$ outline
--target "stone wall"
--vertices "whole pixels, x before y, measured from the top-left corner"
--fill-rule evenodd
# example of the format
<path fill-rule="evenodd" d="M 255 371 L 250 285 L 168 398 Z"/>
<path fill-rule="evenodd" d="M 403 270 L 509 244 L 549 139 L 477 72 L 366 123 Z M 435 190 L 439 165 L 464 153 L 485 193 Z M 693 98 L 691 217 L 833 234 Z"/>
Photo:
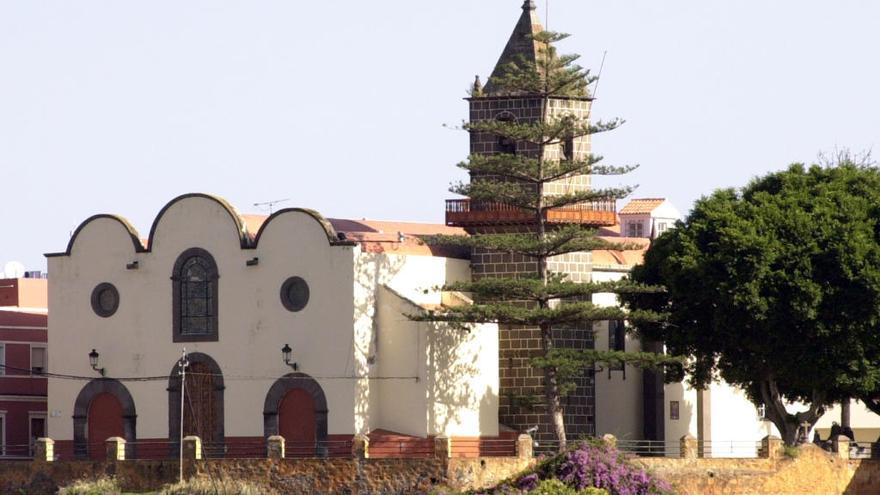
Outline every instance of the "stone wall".
<path fill-rule="evenodd" d="M 487 458 L 359 459 L 234 459 L 185 462 L 185 477 L 248 480 L 268 483 L 271 488 L 282 494 L 408 494 L 430 493 L 433 488 L 444 485 L 463 490 L 481 488 L 495 484 L 524 470 L 532 464 L 533 460 L 514 457 L 485 457 Z M 115 476 L 124 491 L 156 490 L 178 479 L 179 465 L 175 460 L 152 461 L 136 460 L 112 462 L 86 461 L 59 461 L 48 463 L 21 461 L 0 463 L 0 494 L 26 493 L 32 495 L 53 495 L 60 486 L 68 485 L 77 480 L 95 480 L 105 476 Z"/>
<path fill-rule="evenodd" d="M 805 445 L 799 449 L 799 455 L 795 458 L 784 457 L 773 459 L 701 459 L 642 458 L 635 461 L 674 485 L 677 495 L 762 495 L 766 494 L 783 495 L 874 495 L 880 493 L 880 460 L 848 460 L 839 458 L 812 445 Z"/>

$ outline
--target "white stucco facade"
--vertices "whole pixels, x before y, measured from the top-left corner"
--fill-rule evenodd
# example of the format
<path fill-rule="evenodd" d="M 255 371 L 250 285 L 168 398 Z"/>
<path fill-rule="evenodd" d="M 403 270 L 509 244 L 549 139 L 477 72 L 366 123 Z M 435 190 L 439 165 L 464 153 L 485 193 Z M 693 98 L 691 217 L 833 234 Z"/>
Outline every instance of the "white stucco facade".
<path fill-rule="evenodd" d="M 596 405 L 596 430 L 598 435 L 612 434 L 620 440 L 644 440 L 643 393 L 642 371 L 628 364 L 623 369 L 604 369 L 597 371 L 595 375 Z M 594 322 L 594 344 L 596 350 L 610 350 L 610 321 Z M 616 281 L 623 278 L 629 273 L 626 269 L 595 266 L 592 275 L 592 282 Z M 598 306 L 609 307 L 618 305 L 617 295 L 609 293 L 593 294 L 592 302 Z M 641 352 L 640 340 L 632 335 L 625 335 L 625 352 Z"/>
<path fill-rule="evenodd" d="M 49 256 L 50 360 L 51 373 L 100 378 L 89 366 L 88 353 L 95 348 L 108 379 L 118 379 L 130 393 L 136 408 L 136 438 L 169 438 L 169 380 L 183 349 L 208 355 L 219 365 L 225 386 L 223 403 L 226 437 L 262 437 L 264 433 L 264 403 L 271 385 L 293 370 L 282 361 L 281 347 L 289 344 L 300 372 L 317 382 L 327 399 L 327 429 L 330 435 L 361 434 L 380 428 L 415 435 L 497 435 L 497 326 L 485 324 L 468 334 L 414 321 L 403 316 L 441 302 L 441 293 L 431 289 L 448 281 L 470 278 L 467 261 L 436 256 L 366 253 L 358 243 L 339 239 L 328 222 L 313 211 L 291 209 L 276 213 L 264 222 L 258 232 L 249 232 L 243 219 L 223 200 L 205 195 L 185 195 L 170 202 L 157 217 L 145 246 L 121 217 L 93 216 L 74 235 L 66 252 Z M 173 342 L 172 271 L 181 253 L 195 246 L 211 254 L 218 268 L 218 334 L 215 342 Z M 48 435 L 59 441 L 74 439 L 74 406 L 85 382 L 50 378 Z M 293 275 L 306 280 L 310 292 L 308 303 L 301 311 L 290 311 L 281 303 L 280 288 Z M 92 310 L 89 294 L 100 283 L 111 283 L 119 293 L 118 310 L 110 317 L 100 317 Z M 461 369 L 454 379 L 439 372 L 451 368 Z M 160 377 L 146 382 L 128 379 Z"/>

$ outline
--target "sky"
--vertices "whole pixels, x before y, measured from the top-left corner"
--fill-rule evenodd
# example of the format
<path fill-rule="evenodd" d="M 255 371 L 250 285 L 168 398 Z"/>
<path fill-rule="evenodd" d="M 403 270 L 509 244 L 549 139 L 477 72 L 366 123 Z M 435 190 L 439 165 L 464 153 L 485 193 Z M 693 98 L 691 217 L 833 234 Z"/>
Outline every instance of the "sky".
<path fill-rule="evenodd" d="M 260 203 L 286 199 L 275 208 L 299 206 L 315 209 L 328 217 L 442 223 L 449 184 L 465 178 L 455 166 L 469 151 L 466 132 L 450 129 L 467 117 L 466 90 L 477 73 L 486 81 L 520 14 L 521 0 L 247 1 L 0 0 L 0 263 L 22 261 L 29 270 L 46 270 L 43 253 L 63 251 L 75 227 L 94 213 L 115 213 L 128 218 L 144 237 L 159 210 L 175 196 L 193 191 L 224 196 L 243 213 L 269 213 Z M 667 197 L 685 213 L 696 199 L 718 188 L 743 186 L 752 178 L 837 148 L 880 151 L 880 42 L 880 2 L 792 0 L 550 0 L 538 0 L 538 10 L 551 29 L 572 34 L 559 51 L 582 54 L 581 63 L 596 73 L 605 54 L 593 117 L 626 119 L 622 128 L 593 138 L 593 150 L 611 164 L 640 164 L 635 173 L 597 183 L 639 185 L 633 197 Z"/>

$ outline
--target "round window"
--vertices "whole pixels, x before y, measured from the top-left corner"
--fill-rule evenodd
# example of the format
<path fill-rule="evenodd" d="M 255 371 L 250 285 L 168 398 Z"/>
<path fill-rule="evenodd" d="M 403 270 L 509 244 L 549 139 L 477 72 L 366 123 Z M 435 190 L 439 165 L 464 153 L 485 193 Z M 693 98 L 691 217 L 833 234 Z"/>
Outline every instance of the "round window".
<path fill-rule="evenodd" d="M 290 311 L 297 312 L 302 310 L 308 303 L 310 295 L 309 287 L 305 280 L 300 277 L 293 276 L 287 279 L 282 285 L 280 293 L 281 300 L 284 307 Z"/>
<path fill-rule="evenodd" d="M 119 304 L 119 294 L 115 286 L 109 283 L 101 283 L 94 288 L 91 295 L 91 303 L 93 311 L 99 316 L 104 318 L 112 316 L 118 308 Z"/>

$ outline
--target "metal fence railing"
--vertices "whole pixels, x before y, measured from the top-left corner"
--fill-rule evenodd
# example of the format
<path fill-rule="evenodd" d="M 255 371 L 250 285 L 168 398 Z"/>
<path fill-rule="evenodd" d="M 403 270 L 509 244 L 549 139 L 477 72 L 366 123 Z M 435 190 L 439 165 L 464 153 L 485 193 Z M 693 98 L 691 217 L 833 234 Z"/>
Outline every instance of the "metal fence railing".
<path fill-rule="evenodd" d="M 735 440 L 710 440 L 708 441 L 701 441 L 697 443 L 698 456 L 706 458 L 759 458 L 761 449 L 761 441 Z"/>
<path fill-rule="evenodd" d="M 621 439 L 617 441 L 617 448 L 622 452 L 632 455 L 642 457 L 679 457 L 681 453 L 680 441 L 633 440 Z"/>
<path fill-rule="evenodd" d="M 332 441 L 312 442 L 297 442 L 293 441 L 285 443 L 285 458 L 325 458 L 330 457 L 335 458 L 348 457 L 352 457 L 352 450 L 353 442 L 350 440 L 330 440 Z"/>
<path fill-rule="evenodd" d="M 33 446 L 29 444 L 5 444 L 0 451 L 0 460 L 16 460 L 31 459 L 33 456 Z"/>
<path fill-rule="evenodd" d="M 851 442 L 849 446 L 849 455 L 850 459 L 875 459 L 880 458 L 880 444 L 867 442 Z"/>
<path fill-rule="evenodd" d="M 370 442 L 369 447 L 369 454 L 371 458 L 419 458 L 432 457 L 435 453 L 435 448 L 433 440 L 428 439 L 406 440 L 375 440 Z"/>

